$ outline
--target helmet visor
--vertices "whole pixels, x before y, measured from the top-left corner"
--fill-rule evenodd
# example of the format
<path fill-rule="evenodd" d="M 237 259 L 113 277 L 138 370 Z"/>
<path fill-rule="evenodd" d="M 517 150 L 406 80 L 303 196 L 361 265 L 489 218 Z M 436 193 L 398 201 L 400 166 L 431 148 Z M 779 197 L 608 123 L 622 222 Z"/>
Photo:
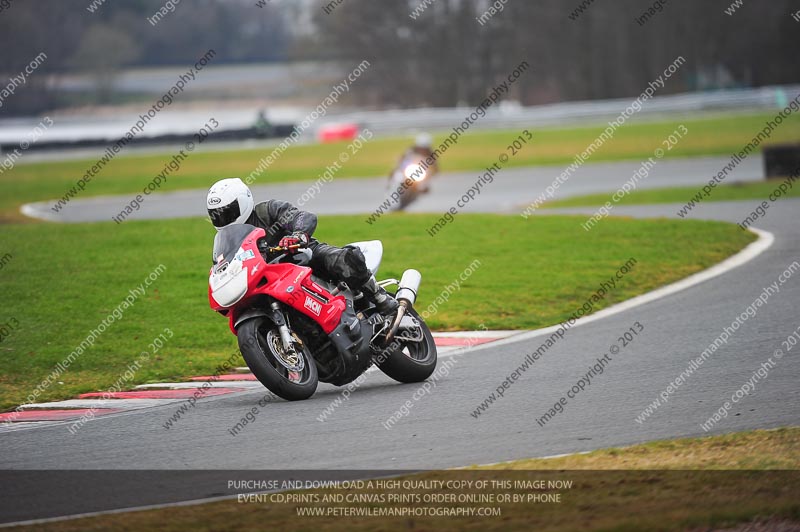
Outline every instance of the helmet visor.
<path fill-rule="evenodd" d="M 209 216 L 214 226 L 220 228 L 228 225 L 234 222 L 239 217 L 241 213 L 238 199 L 228 205 L 212 209 L 208 209 Z"/>

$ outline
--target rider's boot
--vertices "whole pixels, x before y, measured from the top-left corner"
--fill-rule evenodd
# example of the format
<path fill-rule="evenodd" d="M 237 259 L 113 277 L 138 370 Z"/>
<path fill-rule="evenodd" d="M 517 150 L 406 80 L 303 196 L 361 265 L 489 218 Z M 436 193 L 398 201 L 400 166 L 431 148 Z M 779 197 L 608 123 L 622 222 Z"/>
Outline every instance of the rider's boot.
<path fill-rule="evenodd" d="M 374 302 L 379 312 L 383 315 L 389 315 L 395 311 L 398 307 L 398 302 L 381 287 L 377 283 L 374 275 L 363 285 L 362 290 L 367 297 L 367 298 Z"/>

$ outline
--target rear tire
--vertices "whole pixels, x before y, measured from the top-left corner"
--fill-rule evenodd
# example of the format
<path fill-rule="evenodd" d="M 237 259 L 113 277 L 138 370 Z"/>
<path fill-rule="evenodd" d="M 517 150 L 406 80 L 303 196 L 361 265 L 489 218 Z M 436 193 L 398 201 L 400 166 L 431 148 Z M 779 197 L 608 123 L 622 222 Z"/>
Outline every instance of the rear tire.
<path fill-rule="evenodd" d="M 423 334 L 423 340 L 419 342 L 404 342 L 403 346 L 391 352 L 384 360 L 380 360 L 380 355 L 377 356 L 375 362 L 379 369 L 387 375 L 398 382 L 407 383 L 421 382 L 427 379 L 435 370 L 438 358 L 436 346 L 432 335 L 428 327 L 412 306 L 405 314 L 412 316 L 418 320 Z"/>
<path fill-rule="evenodd" d="M 277 360 L 280 355 L 274 342 L 275 335 L 280 338 L 276 327 L 268 318 L 258 317 L 246 321 L 239 326 L 237 333 L 239 346 L 244 359 L 248 366 L 259 381 L 272 392 L 278 396 L 290 401 L 303 400 L 309 398 L 315 393 L 318 383 L 318 374 L 316 365 L 307 348 L 303 347 L 298 354 L 303 357 L 304 366 L 297 381 L 290 380 L 290 371 Z"/>

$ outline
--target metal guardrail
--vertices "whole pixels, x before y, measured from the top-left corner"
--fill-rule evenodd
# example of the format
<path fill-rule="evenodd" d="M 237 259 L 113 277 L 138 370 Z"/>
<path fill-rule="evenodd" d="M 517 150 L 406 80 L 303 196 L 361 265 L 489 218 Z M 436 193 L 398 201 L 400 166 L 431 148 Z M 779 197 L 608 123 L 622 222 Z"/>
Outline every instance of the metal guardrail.
<path fill-rule="evenodd" d="M 800 85 L 686 93 L 654 97 L 647 101 L 636 115 L 636 120 L 647 120 L 706 112 L 736 112 L 776 110 L 785 106 L 786 102 L 800 94 Z M 491 108 L 469 128 L 472 129 L 500 129 L 520 126 L 541 127 L 581 124 L 604 123 L 615 118 L 634 101 L 635 97 L 610 100 L 569 102 L 525 107 L 511 101 L 502 101 Z M 476 107 L 457 107 L 336 112 L 334 107 L 326 116 L 319 118 L 301 134 L 302 142 L 314 142 L 319 127 L 339 123 L 356 123 L 380 135 L 400 135 L 422 130 L 448 130 L 461 125 Z M 37 144 L 36 149 L 103 146 L 123 135 L 135 120 L 136 116 L 125 116 L 107 120 L 71 118 L 64 120 L 59 118 L 56 125 Z M 170 143 L 177 135 L 187 135 L 201 127 L 210 115 L 208 110 L 166 113 L 141 136 L 140 144 Z M 243 131 L 252 126 L 256 111 L 237 109 L 215 109 L 212 114 L 223 125 L 217 137 L 233 136 L 234 130 Z M 24 140 L 39 118 L 0 120 L 0 146 L 8 151 Z M 291 123 L 299 124 L 314 108 L 275 109 L 285 126 L 279 134 L 291 131 Z"/>
<path fill-rule="evenodd" d="M 690 114 L 698 112 L 764 110 L 783 108 L 788 100 L 800 95 L 800 85 L 793 85 L 688 93 L 653 97 L 643 105 L 637 116 L 652 119 L 675 114 Z M 501 102 L 492 108 L 470 128 L 498 129 L 521 125 L 534 126 L 551 126 L 575 123 L 603 123 L 614 119 L 634 101 L 633 97 L 610 100 L 572 102 L 524 107 L 512 102 Z M 381 134 L 408 132 L 416 130 L 448 130 L 461 124 L 467 116 L 474 111 L 474 107 L 406 109 L 378 111 L 365 111 L 330 114 L 316 122 L 317 127 L 334 123 L 353 122 Z"/>

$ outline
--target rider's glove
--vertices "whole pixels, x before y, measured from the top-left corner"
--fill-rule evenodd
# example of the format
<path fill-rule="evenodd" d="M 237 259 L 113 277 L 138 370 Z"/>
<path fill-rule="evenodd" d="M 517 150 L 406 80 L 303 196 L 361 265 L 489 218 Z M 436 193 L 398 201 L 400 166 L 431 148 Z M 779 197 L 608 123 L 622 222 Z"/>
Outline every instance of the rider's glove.
<path fill-rule="evenodd" d="M 300 245 L 304 246 L 308 244 L 309 238 L 307 234 L 302 232 L 297 232 L 283 237 L 279 242 L 279 246 L 288 248 L 292 246 Z"/>

